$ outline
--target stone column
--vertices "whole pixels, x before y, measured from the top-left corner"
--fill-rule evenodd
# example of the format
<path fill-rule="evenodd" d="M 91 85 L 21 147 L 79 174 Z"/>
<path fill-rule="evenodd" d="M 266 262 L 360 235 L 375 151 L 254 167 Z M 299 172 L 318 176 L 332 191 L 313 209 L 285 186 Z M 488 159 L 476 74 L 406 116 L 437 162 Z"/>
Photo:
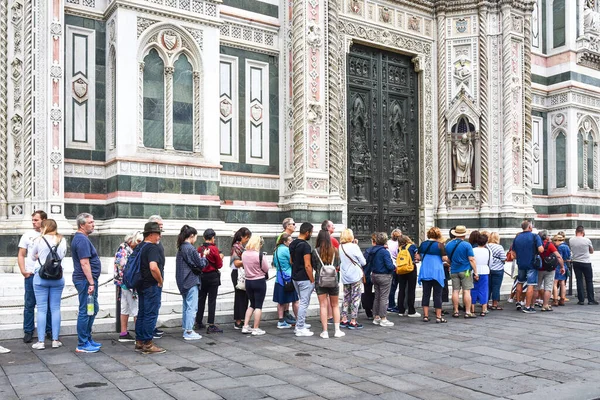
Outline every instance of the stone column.
<path fill-rule="evenodd" d="M 173 95 L 173 81 L 174 67 L 168 66 L 164 68 L 166 93 L 165 106 L 165 149 L 170 150 L 174 150 L 173 143 L 173 101 L 172 103 Z"/>
<path fill-rule="evenodd" d="M 0 0 L 0 218 L 3 219 L 7 217 L 7 196 L 8 192 L 7 171 L 8 166 L 7 161 L 8 121 L 8 89 L 7 84 L 9 71 L 8 66 L 8 0 Z"/>
<path fill-rule="evenodd" d="M 437 42 L 438 62 L 438 114 L 438 161 L 440 159 L 438 171 L 438 217 L 442 218 L 447 215 L 446 203 L 448 184 L 448 163 L 447 148 L 448 150 L 446 111 L 447 111 L 446 74 L 446 16 L 444 8 L 439 8 L 437 16 L 437 32 L 438 38 Z"/>
<path fill-rule="evenodd" d="M 534 213 L 532 196 L 533 176 L 533 144 L 532 121 L 532 99 L 531 76 L 531 20 L 532 4 L 530 8 L 525 10 L 523 21 L 523 36 L 524 40 L 523 47 L 523 56 L 524 60 L 523 73 L 524 103 L 524 149 L 523 153 L 524 171 L 524 204 L 527 208 L 527 212 Z"/>
<path fill-rule="evenodd" d="M 488 173 L 489 169 L 489 147 L 488 100 L 488 17 L 488 10 L 487 3 L 481 3 L 479 10 L 479 68 L 480 92 L 479 97 L 481 114 L 480 119 L 479 137 L 480 141 L 480 185 L 481 189 L 480 196 L 481 206 L 481 211 L 485 212 L 489 211 L 489 177 Z"/>
<path fill-rule="evenodd" d="M 502 191 L 503 195 L 502 208 L 502 212 L 511 212 L 513 208 L 513 153 L 514 149 L 513 144 L 513 135 L 512 131 L 513 117 L 511 110 L 512 100 L 512 77 L 510 73 L 511 67 L 511 42 L 512 38 L 511 31 L 511 7 L 509 3 L 504 2 L 501 9 L 502 21 L 502 42 L 503 78 L 503 116 L 504 120 L 503 131 L 503 186 Z"/>

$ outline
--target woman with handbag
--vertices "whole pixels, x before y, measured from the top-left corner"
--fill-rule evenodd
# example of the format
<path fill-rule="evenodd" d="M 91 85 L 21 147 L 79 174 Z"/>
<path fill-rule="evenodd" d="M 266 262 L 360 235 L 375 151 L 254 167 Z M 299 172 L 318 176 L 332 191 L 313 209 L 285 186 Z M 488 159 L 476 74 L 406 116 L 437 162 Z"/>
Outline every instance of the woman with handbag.
<path fill-rule="evenodd" d="M 340 329 L 339 290 L 339 285 L 337 281 L 337 273 L 334 271 L 339 271 L 340 259 L 337 250 L 333 247 L 330 234 L 325 230 L 321 230 L 317 236 L 316 247 L 312 252 L 311 259 L 311 263 L 315 271 L 315 289 L 318 297 L 320 308 L 320 317 L 322 328 L 321 338 L 328 339 L 329 335 L 327 330 L 328 322 L 328 306 L 331 305 L 333 313 L 333 317 L 335 330 L 334 337 L 338 338 L 346 335 Z"/>
<path fill-rule="evenodd" d="M 356 321 L 361 300 L 361 288 L 364 276 L 363 271 L 363 266 L 367 263 L 358 245 L 354 240 L 353 231 L 350 229 L 345 229 L 340 236 L 340 274 L 343 287 L 343 301 L 340 326 L 352 329 L 360 329 L 364 326 Z M 349 313 L 351 320 L 347 321 Z"/>
<path fill-rule="evenodd" d="M 32 345 L 33 349 L 40 350 L 45 349 L 45 333 L 44 328 L 46 325 L 47 309 L 50 307 L 52 319 L 52 348 L 58 348 L 63 345 L 59 340 L 61 317 L 60 305 L 61 301 L 61 297 L 65 284 L 64 278 L 62 275 L 62 266 L 55 263 L 57 267 L 55 271 L 48 267 L 47 260 L 50 257 L 55 260 L 62 260 L 66 253 L 67 248 L 65 238 L 57 233 L 57 225 L 55 220 L 51 219 L 45 219 L 41 225 L 41 236 L 36 239 L 32 253 L 32 257 L 37 260 L 33 284 L 37 307 L 37 324 L 38 342 Z"/>
<path fill-rule="evenodd" d="M 418 276 L 418 283 L 423 286 L 422 304 L 423 312 L 423 322 L 429 322 L 429 308 L 431 293 L 433 288 L 433 296 L 436 319 L 436 323 L 446 323 L 447 321 L 442 315 L 442 289 L 446 283 L 444 271 L 444 259 L 447 259 L 440 229 L 436 227 L 431 227 L 427 233 L 428 240 L 421 243 L 418 249 L 418 258 L 421 262 L 421 265 Z"/>
<path fill-rule="evenodd" d="M 178 251 L 176 257 L 176 282 L 183 299 L 182 318 L 183 338 L 186 340 L 197 340 L 203 337 L 193 330 L 194 322 L 198 306 L 198 297 L 200 281 L 200 277 L 203 268 L 207 266 L 208 262 L 206 258 L 201 258 L 195 247 L 193 246 L 197 239 L 197 230 L 190 226 L 184 225 L 181 229 L 177 239 L 177 245 Z M 204 256 L 208 255 L 208 250 L 204 250 Z"/>
<path fill-rule="evenodd" d="M 247 227 L 242 227 L 235 232 L 232 242 L 231 253 L 231 259 L 230 263 L 232 271 L 231 276 L 234 289 L 234 308 L 233 312 L 234 324 L 234 329 L 242 329 L 243 325 L 242 321 L 244 318 L 248 305 L 248 297 L 245 288 L 245 281 L 244 266 L 241 259 L 246 246 L 252 235 L 251 231 Z"/>
<path fill-rule="evenodd" d="M 250 304 L 246 311 L 242 333 L 247 334 L 251 334 L 255 336 L 263 335 L 267 332 L 259 328 L 262 315 L 262 309 L 266 293 L 266 280 L 269 268 L 268 264 L 261 251 L 264 242 L 261 236 L 253 236 L 246 245 L 246 249 L 242 255 L 242 260 L 245 272 L 245 286 Z M 249 326 L 250 317 L 254 314 L 253 328 Z"/>
<path fill-rule="evenodd" d="M 295 290 L 291 277 L 292 271 L 289 248 L 289 245 L 292 241 L 292 237 L 288 233 L 284 233 L 279 236 L 273 256 L 273 263 L 277 271 L 276 275 L 276 279 L 273 292 L 273 301 L 277 303 L 278 319 L 277 329 L 288 329 L 293 326 L 284 319 L 284 312 L 289 309 L 289 305 L 291 302 L 294 315 L 298 314 L 299 297 Z"/>

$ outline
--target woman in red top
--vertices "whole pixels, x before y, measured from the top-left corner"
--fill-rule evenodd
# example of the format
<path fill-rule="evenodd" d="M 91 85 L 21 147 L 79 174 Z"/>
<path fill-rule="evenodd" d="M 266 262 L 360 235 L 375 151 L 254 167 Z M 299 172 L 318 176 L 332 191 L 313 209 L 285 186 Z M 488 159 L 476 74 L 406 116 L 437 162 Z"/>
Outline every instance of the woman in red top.
<path fill-rule="evenodd" d="M 197 249 L 201 257 L 204 257 L 204 252 L 207 248 L 209 252 L 205 257 L 208 262 L 207 266 L 202 269 L 201 286 L 198 301 L 198 311 L 196 317 L 196 324 L 198 329 L 204 329 L 202 322 L 207 296 L 208 298 L 208 327 L 205 329 L 207 334 L 224 332 L 218 326 L 214 324 L 216 305 L 216 300 L 218 288 L 221 284 L 220 277 L 220 270 L 223 264 L 223 255 L 219 250 L 215 244 L 215 238 L 216 234 L 214 230 L 209 228 L 203 232 L 204 244 Z"/>

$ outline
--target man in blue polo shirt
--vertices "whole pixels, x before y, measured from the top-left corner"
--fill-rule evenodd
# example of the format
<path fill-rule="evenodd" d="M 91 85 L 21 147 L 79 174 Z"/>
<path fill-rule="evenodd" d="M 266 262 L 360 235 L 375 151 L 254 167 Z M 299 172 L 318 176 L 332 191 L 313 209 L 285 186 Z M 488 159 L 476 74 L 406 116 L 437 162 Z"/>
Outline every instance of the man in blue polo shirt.
<path fill-rule="evenodd" d="M 523 231 L 516 236 L 510 249 L 515 253 L 518 268 L 517 287 L 516 286 L 517 299 L 521 298 L 523 287 L 523 283 L 527 283 L 526 301 L 525 306 L 522 311 L 526 313 L 535 313 L 535 308 L 533 307 L 534 295 L 534 289 L 537 284 L 538 270 L 540 269 L 535 266 L 536 260 L 544 250 L 540 236 L 536 234 L 532 233 L 532 225 L 530 221 L 526 220 L 520 225 Z M 520 303 L 517 301 L 517 309 L 520 309 Z"/>
<path fill-rule="evenodd" d="M 478 278 L 474 254 L 472 245 L 464 240 L 468 231 L 465 226 L 458 226 L 450 232 L 456 238 L 445 245 L 446 253 L 451 266 L 452 293 L 453 309 L 454 307 L 453 317 L 459 317 L 458 306 L 459 308 L 459 293 L 462 287 L 463 293 L 463 302 L 466 312 L 464 318 L 475 318 L 475 315 L 470 312 L 471 308 L 471 294 L 470 292 L 473 287 L 473 280 Z"/>

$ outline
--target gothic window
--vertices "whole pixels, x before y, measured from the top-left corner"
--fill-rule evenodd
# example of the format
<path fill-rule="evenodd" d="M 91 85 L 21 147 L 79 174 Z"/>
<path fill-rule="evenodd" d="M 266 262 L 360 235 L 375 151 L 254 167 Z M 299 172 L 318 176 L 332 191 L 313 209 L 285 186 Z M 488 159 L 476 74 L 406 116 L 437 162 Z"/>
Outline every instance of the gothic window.
<path fill-rule="evenodd" d="M 582 189 L 596 189 L 597 187 L 596 177 L 598 173 L 595 161 L 598 156 L 597 151 L 597 144 L 595 140 L 595 133 L 592 127 L 592 122 L 589 118 L 584 120 L 580 127 L 577 139 L 578 171 L 578 187 Z"/>
<path fill-rule="evenodd" d="M 580 131 L 577 137 L 577 146 L 578 168 L 578 188 L 584 188 L 584 167 L 586 163 L 584 163 L 584 149 L 583 142 L 584 140 L 583 135 L 584 135 L 583 131 Z"/>
<path fill-rule="evenodd" d="M 220 152 L 222 161 L 238 162 L 239 158 L 238 118 L 238 61 L 237 57 L 221 55 L 220 70 Z"/>
<path fill-rule="evenodd" d="M 566 27 L 565 23 L 566 19 L 565 14 L 565 0 L 554 0 L 552 8 L 553 26 L 553 48 L 556 48 L 565 45 L 566 41 L 565 35 L 566 33 Z"/>
<path fill-rule="evenodd" d="M 137 143 L 140 149 L 158 149 L 171 152 L 202 153 L 202 116 L 203 112 L 202 79 L 202 56 L 197 45 L 200 38 L 188 36 L 188 33 L 178 27 L 168 26 L 157 26 L 156 30 L 148 30 L 143 34 L 138 55 L 139 64 L 138 87 L 138 106 L 139 112 Z"/>
<path fill-rule="evenodd" d="M 555 167 L 556 175 L 556 188 L 561 188 L 566 187 L 566 137 L 563 132 L 559 132 L 555 140 L 555 145 L 556 163 Z"/>
<path fill-rule="evenodd" d="M 164 145 L 165 122 L 164 118 L 165 102 L 165 70 L 163 61 L 156 49 L 151 49 L 148 54 L 144 59 L 143 76 L 143 143 L 145 147 L 163 149 Z"/>
<path fill-rule="evenodd" d="M 595 173 L 594 166 L 594 142 L 591 133 L 588 133 L 586 138 L 585 145 L 586 154 L 587 170 L 587 187 L 590 189 L 594 189 L 594 171 Z"/>
<path fill-rule="evenodd" d="M 193 151 L 193 73 L 192 66 L 185 55 L 182 53 L 174 64 L 173 85 L 173 146 L 175 150 Z"/>

